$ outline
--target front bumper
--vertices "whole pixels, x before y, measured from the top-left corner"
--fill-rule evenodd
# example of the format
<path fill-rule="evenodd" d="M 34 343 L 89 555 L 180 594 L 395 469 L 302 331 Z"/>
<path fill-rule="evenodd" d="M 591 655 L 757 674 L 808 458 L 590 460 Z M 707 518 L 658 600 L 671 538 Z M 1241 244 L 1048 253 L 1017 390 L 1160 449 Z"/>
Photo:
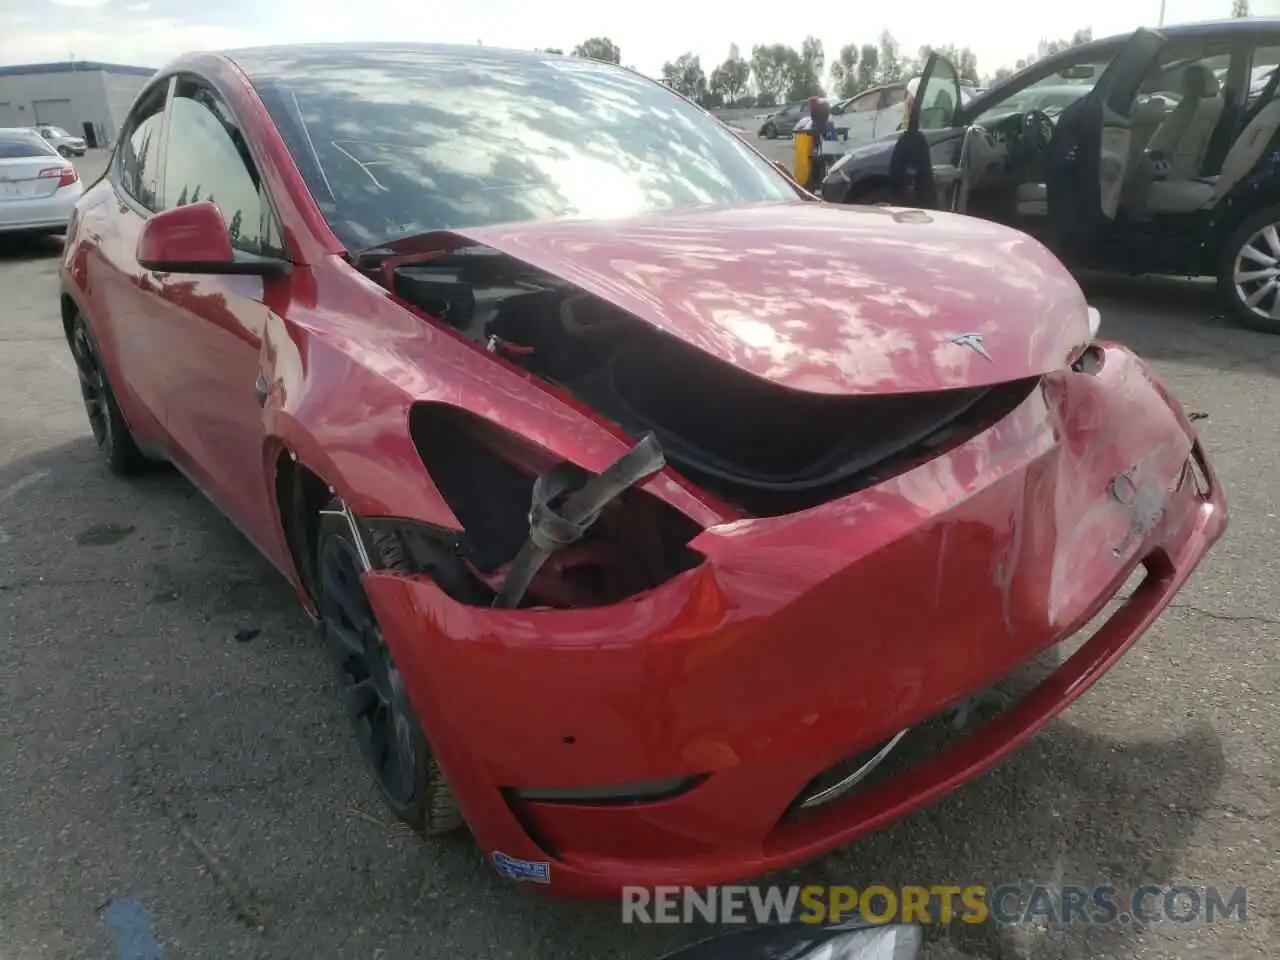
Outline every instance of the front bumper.
<path fill-rule="evenodd" d="M 609 608 L 555 611 L 474 609 L 459 605 L 425 579 L 387 573 L 367 575 L 369 594 L 443 768 L 483 851 L 540 865 L 509 871 L 571 896 L 611 896 L 623 885 L 705 885 L 734 881 L 808 861 L 916 809 L 991 767 L 1087 690 L 1153 622 L 1226 527 L 1224 496 L 1184 414 L 1137 358 L 1121 347 L 1105 344 L 1095 373 L 1054 373 L 1013 413 L 984 434 L 884 484 L 792 516 L 744 521 L 708 530 L 692 544 L 708 558 L 703 565 L 630 602 Z M 1058 670 L 993 720 L 899 775 L 796 817 L 795 804 L 817 774 L 979 692 L 1095 618 L 1137 569 L 1146 567 L 1143 583 Z M 650 783 L 696 777 L 696 784 L 674 796 L 634 803 L 520 799 L 522 792 Z"/>

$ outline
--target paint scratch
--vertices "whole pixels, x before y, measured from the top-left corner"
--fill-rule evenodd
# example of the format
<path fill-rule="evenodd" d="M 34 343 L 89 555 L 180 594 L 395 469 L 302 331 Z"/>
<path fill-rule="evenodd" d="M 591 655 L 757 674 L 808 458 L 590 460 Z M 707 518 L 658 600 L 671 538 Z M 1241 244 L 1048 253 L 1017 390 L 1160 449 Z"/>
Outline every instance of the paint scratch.
<path fill-rule="evenodd" d="M 155 933 L 153 924 L 147 910 L 136 900 L 113 901 L 107 904 L 102 917 L 115 938 L 119 960 L 163 960 L 163 951 Z"/>

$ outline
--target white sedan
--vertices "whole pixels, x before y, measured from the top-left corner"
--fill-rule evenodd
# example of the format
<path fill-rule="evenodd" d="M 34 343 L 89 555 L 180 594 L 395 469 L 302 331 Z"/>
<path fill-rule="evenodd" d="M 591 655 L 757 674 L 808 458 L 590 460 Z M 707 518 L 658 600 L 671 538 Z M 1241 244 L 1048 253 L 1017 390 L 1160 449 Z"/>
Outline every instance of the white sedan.
<path fill-rule="evenodd" d="M 28 128 L 0 128 L 0 233 L 60 233 L 65 231 L 76 202 L 83 192 L 83 186 L 72 164 L 59 155 L 55 148 L 36 132 Z"/>

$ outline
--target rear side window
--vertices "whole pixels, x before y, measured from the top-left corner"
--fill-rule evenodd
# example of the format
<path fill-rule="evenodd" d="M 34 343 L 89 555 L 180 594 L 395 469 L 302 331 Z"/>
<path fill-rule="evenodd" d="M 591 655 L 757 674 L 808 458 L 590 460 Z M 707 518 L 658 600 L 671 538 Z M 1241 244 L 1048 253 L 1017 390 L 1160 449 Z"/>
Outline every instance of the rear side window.
<path fill-rule="evenodd" d="M 159 188 L 158 177 L 163 110 L 167 86 L 162 85 L 139 103 L 127 126 L 127 133 L 121 142 L 118 172 L 121 188 L 140 204 L 150 210 L 157 210 Z"/>
<path fill-rule="evenodd" d="M 188 81 L 179 84 L 171 105 L 166 150 L 162 206 L 166 209 L 200 201 L 209 201 L 217 205 L 226 223 L 234 247 L 245 252 L 269 256 L 284 256 L 273 211 L 266 201 L 254 163 L 240 130 L 226 105 L 207 87 Z"/>
<path fill-rule="evenodd" d="M 16 159 L 46 156 L 58 154 L 45 141 L 34 135 L 20 132 L 14 133 L 0 132 L 0 159 Z"/>

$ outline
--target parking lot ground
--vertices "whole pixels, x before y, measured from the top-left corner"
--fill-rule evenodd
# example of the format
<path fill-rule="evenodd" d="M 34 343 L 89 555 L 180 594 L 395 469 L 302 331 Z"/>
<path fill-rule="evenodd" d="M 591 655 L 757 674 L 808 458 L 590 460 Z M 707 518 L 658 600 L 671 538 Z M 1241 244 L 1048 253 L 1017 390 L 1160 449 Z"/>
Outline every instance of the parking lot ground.
<path fill-rule="evenodd" d="M 415 960 L 649 960 L 705 929 L 620 926 L 617 906 L 552 903 L 495 877 L 467 838 L 427 844 L 387 821 L 339 709 L 327 661 L 285 583 L 183 479 L 168 470 L 128 483 L 107 474 L 91 441 L 56 306 L 57 242 L 0 245 L 0 810 L 0 955 L 5 960 L 156 960 L 149 935 L 173 958 L 283 958 Z M 1144 353 L 1197 420 L 1229 495 L 1232 528 L 1184 592 L 1143 640 L 1084 698 L 1006 763 L 936 804 L 779 882 L 922 884 L 1182 884 L 1248 887 L 1247 920 L 1131 927 L 955 925 L 931 931 L 929 958 L 1274 958 L 1280 884 L 1279 727 L 1280 525 L 1280 340 L 1224 326 L 1208 288 L 1188 282 L 1088 280 L 1107 333 Z"/>

